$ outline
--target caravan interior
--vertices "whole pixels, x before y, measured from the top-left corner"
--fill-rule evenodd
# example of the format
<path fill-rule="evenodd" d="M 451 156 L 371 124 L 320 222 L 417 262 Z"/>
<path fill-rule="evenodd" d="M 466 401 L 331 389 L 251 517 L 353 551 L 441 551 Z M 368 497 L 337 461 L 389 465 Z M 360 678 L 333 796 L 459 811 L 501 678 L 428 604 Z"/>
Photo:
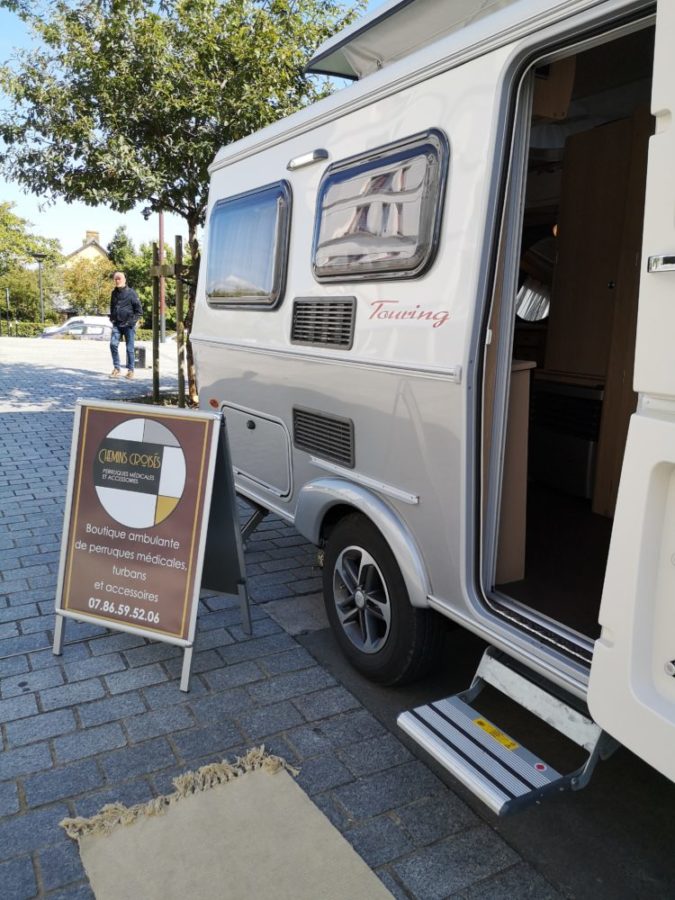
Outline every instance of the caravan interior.
<path fill-rule="evenodd" d="M 524 79 L 520 102 L 528 101 L 528 115 L 518 125 L 530 138 L 523 138 L 524 173 L 512 188 L 512 204 L 520 203 L 518 234 L 502 229 L 497 281 L 486 338 L 483 403 L 484 543 L 486 596 L 493 608 L 565 649 L 590 660 L 593 640 L 599 636 L 598 613 L 629 418 L 638 400 L 632 389 L 641 241 L 648 143 L 654 124 L 649 112 L 654 33 L 648 26 L 605 39 L 585 49 L 557 53 L 545 64 L 534 64 Z M 511 285 L 516 305 L 504 302 L 507 246 L 518 247 Z M 500 360 L 508 389 L 504 418 L 498 415 Z"/>

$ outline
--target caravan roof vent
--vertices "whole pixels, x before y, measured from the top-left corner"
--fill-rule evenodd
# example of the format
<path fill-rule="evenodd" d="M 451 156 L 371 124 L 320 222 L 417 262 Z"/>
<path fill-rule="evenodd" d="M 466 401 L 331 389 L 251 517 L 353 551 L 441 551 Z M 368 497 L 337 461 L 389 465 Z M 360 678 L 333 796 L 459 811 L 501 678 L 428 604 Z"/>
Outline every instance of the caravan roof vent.
<path fill-rule="evenodd" d="M 296 298 L 294 301 L 291 334 L 291 343 L 321 346 L 342 349 L 351 349 L 353 341 L 356 309 L 356 297 L 341 298 L 323 298 Z"/>
<path fill-rule="evenodd" d="M 354 429 L 353 420 L 334 416 L 312 410 L 293 408 L 293 443 L 299 449 L 350 468 L 354 468 Z"/>

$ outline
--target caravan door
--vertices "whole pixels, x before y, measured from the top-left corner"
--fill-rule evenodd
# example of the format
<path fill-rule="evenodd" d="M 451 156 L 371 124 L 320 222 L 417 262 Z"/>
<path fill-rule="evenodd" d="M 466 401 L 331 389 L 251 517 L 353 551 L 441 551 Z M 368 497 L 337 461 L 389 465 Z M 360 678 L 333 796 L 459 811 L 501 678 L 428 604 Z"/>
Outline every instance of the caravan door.
<path fill-rule="evenodd" d="M 592 715 L 605 730 L 668 777 L 675 780 L 675 164 L 675 61 L 672 50 L 675 40 L 675 3 L 659 0 L 657 11 L 652 107 L 656 122 L 654 134 L 650 139 L 643 238 L 640 285 L 634 385 L 640 399 L 629 428 L 599 618 L 602 630 L 594 650 L 589 689 L 589 705 Z"/>

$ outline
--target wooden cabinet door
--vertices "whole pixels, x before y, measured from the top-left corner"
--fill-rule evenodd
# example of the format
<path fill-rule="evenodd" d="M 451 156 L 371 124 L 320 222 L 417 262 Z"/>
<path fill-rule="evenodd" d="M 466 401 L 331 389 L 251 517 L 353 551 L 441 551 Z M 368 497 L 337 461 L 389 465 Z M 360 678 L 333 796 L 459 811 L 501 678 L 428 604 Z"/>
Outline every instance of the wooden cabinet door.
<path fill-rule="evenodd" d="M 552 293 L 545 368 L 550 371 L 593 378 L 603 384 L 609 356 L 614 308 L 615 291 L 618 275 L 626 197 L 625 186 L 630 164 L 632 127 L 630 119 L 624 119 L 569 137 L 565 146 L 558 232 L 558 252 Z"/>

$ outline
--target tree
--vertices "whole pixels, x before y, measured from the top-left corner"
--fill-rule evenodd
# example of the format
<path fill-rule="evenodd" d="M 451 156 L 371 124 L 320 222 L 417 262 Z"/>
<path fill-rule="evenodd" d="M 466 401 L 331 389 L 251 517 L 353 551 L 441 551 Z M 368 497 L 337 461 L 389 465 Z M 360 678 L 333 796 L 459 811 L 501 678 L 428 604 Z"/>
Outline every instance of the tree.
<path fill-rule="evenodd" d="M 3 201 L 0 205 L 0 275 L 4 275 L 11 270 L 33 262 L 33 254 L 38 253 L 44 253 L 47 261 L 53 264 L 59 263 L 61 257 L 58 240 L 44 238 L 30 234 L 27 229 L 31 223 L 12 212 L 14 204 Z"/>
<path fill-rule="evenodd" d="M 218 149 L 319 98 L 330 90 L 327 82 L 318 82 L 303 73 L 306 62 L 317 45 L 351 20 L 364 4 L 330 0 L 161 0 L 57 0 L 51 5 L 21 12 L 40 43 L 18 56 L 14 65 L 0 68 L 0 85 L 11 101 L 0 117 L 0 163 L 6 175 L 40 196 L 110 205 L 114 210 L 127 211 L 144 201 L 153 211 L 173 211 L 187 222 L 191 288 L 186 327 L 190 328 L 200 256 L 196 230 L 204 224 L 208 185 L 208 168 Z M 195 382 L 188 346 L 190 384 Z"/>
<path fill-rule="evenodd" d="M 63 291 L 79 314 L 107 314 L 109 309 L 109 299 L 112 286 L 110 279 L 114 270 L 113 264 L 108 260 L 103 258 L 93 259 L 80 258 L 63 269 L 62 274 Z"/>
<path fill-rule="evenodd" d="M 145 323 L 150 323 L 152 319 L 152 278 L 150 271 L 153 262 L 152 253 L 152 245 L 143 243 L 137 252 L 124 226 L 120 226 L 106 249 L 114 268 L 122 271 L 126 274 L 128 282 L 136 291 L 143 306 Z M 167 306 L 166 324 L 175 326 L 175 314 L 171 314 L 175 301 L 175 282 L 167 278 L 165 286 L 165 298 Z M 164 256 L 166 264 L 173 264 L 174 260 L 173 249 L 165 243 L 164 248 Z"/>
<path fill-rule="evenodd" d="M 12 319 L 38 321 L 40 308 L 37 275 L 33 270 L 36 266 L 34 253 L 46 254 L 42 265 L 43 295 L 47 301 L 46 306 L 47 317 L 51 318 L 49 311 L 49 301 L 55 292 L 55 268 L 62 260 L 58 241 L 30 234 L 27 230 L 31 223 L 13 213 L 13 204 L 4 201 L 0 205 L 0 287 L 4 307 L 7 288 L 9 290 Z"/>

